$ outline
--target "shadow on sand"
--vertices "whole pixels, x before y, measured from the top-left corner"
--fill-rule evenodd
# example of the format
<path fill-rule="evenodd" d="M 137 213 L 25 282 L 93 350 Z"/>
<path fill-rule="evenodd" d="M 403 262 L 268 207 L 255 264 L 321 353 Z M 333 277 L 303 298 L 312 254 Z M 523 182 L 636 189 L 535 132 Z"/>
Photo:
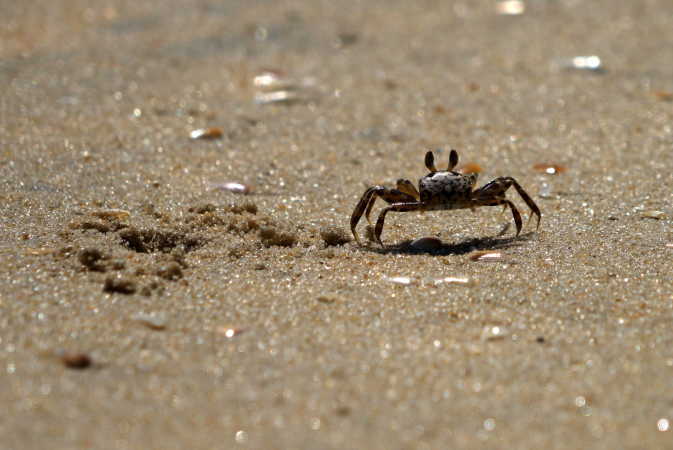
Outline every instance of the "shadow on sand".
<path fill-rule="evenodd" d="M 411 246 L 412 240 L 406 240 L 396 244 L 390 245 L 386 245 L 383 249 L 378 246 L 370 246 L 362 249 L 382 254 L 408 254 L 441 256 L 456 255 L 461 255 L 476 251 L 505 249 L 520 246 L 522 242 L 529 240 L 536 233 L 530 232 L 514 237 L 501 238 L 499 237 L 488 237 L 468 239 L 457 243 L 443 243 L 439 247 L 431 249 L 419 249 Z"/>

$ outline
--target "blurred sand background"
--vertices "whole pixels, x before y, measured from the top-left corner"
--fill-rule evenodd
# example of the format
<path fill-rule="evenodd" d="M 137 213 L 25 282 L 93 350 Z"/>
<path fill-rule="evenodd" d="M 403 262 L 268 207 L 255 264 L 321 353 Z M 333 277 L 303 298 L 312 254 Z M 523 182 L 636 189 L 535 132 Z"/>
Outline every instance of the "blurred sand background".
<path fill-rule="evenodd" d="M 616 1 L 530 0 L 521 15 L 500 15 L 493 1 L 110 1 L 1 1 L 0 6 L 0 357 L 0 447 L 4 449 L 149 449 L 252 448 L 267 449 L 548 448 L 673 449 L 673 3 L 669 0 Z M 448 212 L 389 214 L 382 238 L 387 248 L 345 242 L 350 214 L 366 186 L 425 175 L 423 154 L 436 148 L 439 167 L 446 164 L 449 148 L 459 149 L 461 162 L 481 165 L 480 184 L 502 175 L 514 176 L 538 203 L 544 215 L 538 233 L 530 223 L 515 240 L 509 212 L 494 208 Z M 601 71 L 567 68 L 568 57 L 599 55 Z M 407 242 L 420 237 L 440 238 L 443 245 L 430 251 L 414 250 Z M 223 134 L 214 140 L 192 140 L 190 131 L 217 126 Z M 244 183 L 253 189 L 247 196 L 217 188 L 224 182 Z M 496 261 L 472 261 L 476 251 L 500 252 Z M 548 163 L 567 169 L 559 174 L 542 173 L 533 166 Z M 255 77 L 268 71 L 275 86 L 255 86 Z M 509 195 L 527 219 L 528 210 L 512 188 Z M 268 92 L 281 90 L 289 101 L 273 101 Z"/>

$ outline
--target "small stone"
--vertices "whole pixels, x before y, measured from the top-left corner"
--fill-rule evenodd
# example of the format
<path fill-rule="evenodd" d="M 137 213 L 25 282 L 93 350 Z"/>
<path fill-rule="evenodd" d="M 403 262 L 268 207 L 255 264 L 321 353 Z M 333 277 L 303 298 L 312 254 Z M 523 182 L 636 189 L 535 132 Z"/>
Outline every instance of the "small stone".
<path fill-rule="evenodd" d="M 62 355 L 61 359 L 64 365 L 69 368 L 73 369 L 82 370 L 88 368 L 92 365 L 92 359 L 87 354 L 83 353 L 67 352 Z"/>
<path fill-rule="evenodd" d="M 327 304 L 331 304 L 336 302 L 336 297 L 323 295 L 325 296 L 321 296 L 317 297 L 317 301 L 321 303 Z"/>
<path fill-rule="evenodd" d="M 441 240 L 437 238 L 433 237 L 424 237 L 413 240 L 408 246 L 414 250 L 423 251 L 431 251 L 441 249 L 443 244 Z"/>

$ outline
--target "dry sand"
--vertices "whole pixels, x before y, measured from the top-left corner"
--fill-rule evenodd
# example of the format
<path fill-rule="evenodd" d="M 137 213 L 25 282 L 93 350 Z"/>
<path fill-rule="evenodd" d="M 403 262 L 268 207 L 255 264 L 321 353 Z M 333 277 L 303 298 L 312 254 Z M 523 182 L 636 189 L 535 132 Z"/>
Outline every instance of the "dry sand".
<path fill-rule="evenodd" d="M 628 1 L 530 0 L 523 16 L 498 16 L 492 2 L 109 1 L 0 2 L 0 226 L 0 447 L 4 449 L 184 449 L 249 447 L 262 449 L 543 448 L 673 449 L 673 196 L 673 5 L 670 0 Z M 383 248 L 346 242 L 350 214 L 366 186 L 425 175 L 424 151 L 439 148 L 438 165 L 445 165 L 450 147 L 460 150 L 461 161 L 481 165 L 480 184 L 501 175 L 515 176 L 544 212 L 539 231 L 530 223 L 516 239 L 512 227 L 497 236 L 512 215 L 497 208 L 388 215 Z M 279 73 L 292 101 L 258 105 L 253 77 L 268 68 Z M 604 71 L 564 70 L 565 58 L 598 54 Z M 404 243 L 419 237 L 439 237 L 442 246 L 428 252 L 410 250 Z M 203 127 L 220 127 L 221 138 L 190 141 L 190 131 Z M 244 196 L 215 188 L 223 182 L 247 183 L 254 191 Z M 560 164 L 568 170 L 553 176 L 532 169 L 538 163 Z M 499 261 L 471 261 L 475 251 L 501 251 Z M 528 210 L 513 190 L 509 194 L 527 218 Z M 467 283 L 435 283 L 446 277 L 467 279 Z"/>

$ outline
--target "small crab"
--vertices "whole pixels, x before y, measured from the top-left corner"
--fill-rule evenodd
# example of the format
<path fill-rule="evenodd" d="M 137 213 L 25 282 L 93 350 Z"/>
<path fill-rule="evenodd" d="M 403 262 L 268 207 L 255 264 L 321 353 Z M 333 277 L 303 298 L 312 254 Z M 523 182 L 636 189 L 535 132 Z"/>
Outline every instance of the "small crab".
<path fill-rule="evenodd" d="M 363 213 L 371 226 L 370 213 L 378 196 L 391 205 L 382 210 L 378 217 L 374 231 L 376 241 L 383 246 L 380 238 L 387 213 L 391 211 L 402 212 L 461 209 L 468 208 L 473 210 L 477 207 L 502 205 L 511 209 L 516 226 L 518 236 L 522 228 L 521 216 L 515 205 L 505 197 L 505 193 L 512 185 L 531 210 L 533 215 L 537 215 L 537 227 L 539 228 L 541 217 L 540 209 L 513 177 L 499 177 L 479 188 L 474 190 L 478 177 L 477 173 L 463 174 L 452 170 L 458 163 L 458 153 L 451 149 L 447 171 L 439 171 L 435 168 L 433 152 L 428 151 L 425 156 L 425 165 L 431 172 L 419 180 L 418 191 L 409 180 L 399 179 L 396 184 L 396 188 L 390 189 L 383 186 L 374 186 L 367 189 L 353 211 L 350 222 L 352 232 L 357 242 L 361 244 L 356 227 Z"/>

